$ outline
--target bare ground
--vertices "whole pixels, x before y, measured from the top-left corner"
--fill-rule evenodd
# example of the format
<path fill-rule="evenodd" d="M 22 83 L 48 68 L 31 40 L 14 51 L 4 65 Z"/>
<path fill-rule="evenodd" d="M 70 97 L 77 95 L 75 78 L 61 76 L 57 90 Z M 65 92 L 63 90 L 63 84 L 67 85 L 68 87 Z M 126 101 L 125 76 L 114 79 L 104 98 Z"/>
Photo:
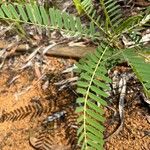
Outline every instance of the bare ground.
<path fill-rule="evenodd" d="M 76 96 L 74 93 L 73 89 L 66 88 L 61 91 L 58 91 L 59 87 L 53 84 L 64 79 L 72 76 L 71 74 L 67 75 L 62 75 L 60 72 L 75 62 L 72 60 L 62 59 L 50 57 L 46 58 L 49 69 L 45 70 L 46 77 L 45 80 L 40 80 L 40 71 L 34 65 L 21 71 L 18 70 L 23 64 L 23 60 L 21 56 L 20 58 L 12 60 L 7 60 L 0 73 L 0 108 L 1 112 L 0 135 L 0 150 L 27 150 L 38 149 L 40 144 L 40 146 L 44 147 L 47 139 L 47 149 L 60 150 L 71 150 L 71 141 L 74 145 L 76 143 L 76 139 L 72 142 L 69 137 L 71 134 L 75 134 L 76 132 L 71 130 L 67 131 L 66 129 L 68 122 L 63 118 L 59 119 L 53 123 L 46 123 L 47 117 L 55 112 L 61 112 L 62 108 L 66 107 L 66 111 L 68 109 L 66 106 L 75 100 Z M 136 81 L 130 81 L 128 85 L 128 92 L 132 87 L 134 92 L 127 94 L 125 99 L 123 127 L 121 129 L 116 135 L 111 136 L 112 133 L 117 130 L 120 123 L 120 118 L 118 113 L 114 117 L 114 112 L 109 108 L 105 108 L 106 116 L 106 120 L 105 124 L 106 128 L 105 137 L 109 137 L 108 138 L 105 145 L 106 150 L 150 150 L 150 124 L 149 119 L 150 108 L 138 94 L 138 89 L 139 83 Z M 118 100 L 117 96 L 114 96 L 112 103 L 108 105 L 116 111 L 118 111 Z M 76 119 L 76 115 L 74 113 L 74 109 L 69 109 L 70 115 L 69 120 L 74 123 L 74 119 Z M 124 71 L 128 71 L 129 67 L 118 67 L 119 69 Z M 24 111 L 13 112 L 22 107 Z M 32 110 L 25 109 L 25 107 L 30 105 Z M 47 87 L 46 85 L 46 81 L 50 81 Z M 10 116 L 6 113 L 11 111 Z M 41 110 L 41 114 L 38 113 L 38 110 Z M 36 106 L 41 106 L 42 103 L 43 108 Z M 42 86 L 46 86 L 45 88 Z"/>

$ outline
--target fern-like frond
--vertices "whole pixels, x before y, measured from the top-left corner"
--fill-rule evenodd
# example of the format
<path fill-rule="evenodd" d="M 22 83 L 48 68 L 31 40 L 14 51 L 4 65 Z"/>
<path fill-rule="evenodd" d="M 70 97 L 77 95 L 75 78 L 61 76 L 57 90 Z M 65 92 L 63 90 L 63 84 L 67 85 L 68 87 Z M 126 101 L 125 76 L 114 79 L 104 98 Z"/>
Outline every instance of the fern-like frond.
<path fill-rule="evenodd" d="M 102 26 L 100 19 L 101 15 L 98 15 L 97 12 L 94 7 L 93 4 L 92 0 L 82 0 L 82 2 L 80 2 L 80 6 L 81 8 L 85 13 L 91 21 L 90 26 L 90 27 L 94 28 L 95 25 L 98 29 L 99 27 L 100 32 L 105 35 L 109 35 L 108 34 L 104 29 Z"/>
<path fill-rule="evenodd" d="M 139 15 L 132 16 L 128 18 L 119 25 L 115 30 L 116 34 L 118 34 L 120 36 L 121 34 L 130 32 L 134 30 L 135 29 L 137 30 L 138 28 L 143 26 L 147 24 L 148 21 L 149 23 L 150 19 L 150 14 L 147 15 L 143 14 L 139 14 Z M 148 12 L 150 13 L 150 11 Z"/>
<path fill-rule="evenodd" d="M 141 15 L 134 15 L 136 16 L 132 16 L 128 18 L 118 25 L 119 26 L 115 28 L 115 33 L 118 34 L 123 33 L 128 31 L 128 32 L 132 30 L 128 30 L 133 27 L 139 23 L 142 17 Z"/>
<path fill-rule="evenodd" d="M 93 39 L 96 38 L 97 34 L 92 24 L 91 24 L 90 28 L 84 27 L 86 26 L 83 27 L 81 23 L 80 18 L 72 16 L 65 12 L 61 12 L 60 10 L 52 8 L 49 9 L 49 12 L 47 12 L 45 8 L 43 6 L 39 6 L 36 4 L 33 5 L 29 4 L 22 5 L 20 4 L 7 4 L 5 3 L 0 6 L 0 19 L 12 21 L 12 22 L 23 23 L 31 24 L 46 28 L 52 29 L 58 29 L 69 35 L 78 36 L 82 37 L 83 36 L 88 37 Z"/>
<path fill-rule="evenodd" d="M 100 0 L 100 3 L 104 12 L 105 16 L 105 25 L 107 31 L 109 28 L 110 26 L 113 31 L 115 27 L 116 28 L 123 20 L 123 18 L 121 10 L 119 5 L 116 0 Z"/>
<path fill-rule="evenodd" d="M 149 96 L 150 98 L 150 58 L 148 57 L 147 57 L 141 53 L 136 52 L 134 49 L 127 49 L 127 50 L 123 52 L 123 56 L 124 55 L 126 59 L 129 63 L 134 71 L 139 80 L 142 84 L 144 88 L 144 90 L 148 97 Z"/>
<path fill-rule="evenodd" d="M 89 54 L 82 62 L 82 58 L 80 61 L 77 65 L 78 67 L 81 71 L 80 79 L 77 84 L 78 85 L 77 92 L 82 95 L 77 100 L 78 105 L 79 103 L 79 107 L 75 111 L 79 113 L 80 117 L 78 118 L 78 122 L 80 126 L 78 130 L 78 138 L 79 136 L 78 142 L 81 146 L 83 150 L 91 149 L 95 149 L 99 150 L 103 149 L 104 140 L 103 139 L 103 133 L 104 129 L 103 125 L 102 125 L 105 120 L 103 116 L 104 111 L 103 111 L 102 107 L 107 105 L 106 101 L 105 100 L 108 96 L 106 92 L 110 88 L 106 86 L 107 85 L 105 84 L 111 82 L 110 78 L 105 74 L 107 74 L 107 70 L 103 61 L 104 59 L 108 57 L 110 49 L 105 45 L 101 45 L 101 47 L 98 47 L 95 53 L 93 54 Z"/>
<path fill-rule="evenodd" d="M 107 35 L 111 33 L 114 29 L 116 27 L 121 23 L 123 19 L 122 20 L 122 15 L 120 7 L 117 2 L 118 1 L 112 0 L 100 0 L 100 4 L 104 13 L 105 17 L 105 21 L 103 22 L 104 19 L 101 18 L 102 15 L 98 14 L 93 5 L 92 0 L 83 0 L 80 4 L 80 6 L 84 11 L 89 18 L 90 18 L 91 22 L 93 22 L 100 30 L 101 31 Z M 105 29 L 104 31 L 104 27 L 105 25 Z"/>

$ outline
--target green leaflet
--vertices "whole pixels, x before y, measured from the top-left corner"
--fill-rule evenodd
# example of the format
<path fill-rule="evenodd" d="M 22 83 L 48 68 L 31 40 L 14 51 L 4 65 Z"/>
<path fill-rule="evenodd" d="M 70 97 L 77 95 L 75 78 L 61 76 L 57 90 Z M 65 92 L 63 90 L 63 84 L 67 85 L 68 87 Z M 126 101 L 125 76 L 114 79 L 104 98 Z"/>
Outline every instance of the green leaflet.
<path fill-rule="evenodd" d="M 39 8 L 37 5 L 33 5 L 33 9 L 36 20 L 37 23 L 42 24 L 42 19 Z"/>
<path fill-rule="evenodd" d="M 34 23 L 36 23 L 36 18 L 35 17 L 33 8 L 31 4 L 27 4 L 26 7 L 27 14 L 29 18 L 30 21 Z"/>
<path fill-rule="evenodd" d="M 16 10 L 12 4 L 10 4 L 8 5 L 10 12 L 11 10 L 12 15 L 17 19 L 19 19 L 19 16 Z"/>
<path fill-rule="evenodd" d="M 1 8 L 5 14 L 8 18 L 12 19 L 13 17 L 7 5 L 5 3 L 1 5 Z"/>
<path fill-rule="evenodd" d="M 41 15 L 44 25 L 48 26 L 49 24 L 49 19 L 48 14 L 47 14 L 45 9 L 43 8 L 45 7 L 40 6 L 40 9 Z"/>
<path fill-rule="evenodd" d="M 25 22 L 29 21 L 28 20 L 28 18 L 24 9 L 22 5 L 17 5 L 19 12 L 20 16 L 22 17 L 21 20 Z"/>

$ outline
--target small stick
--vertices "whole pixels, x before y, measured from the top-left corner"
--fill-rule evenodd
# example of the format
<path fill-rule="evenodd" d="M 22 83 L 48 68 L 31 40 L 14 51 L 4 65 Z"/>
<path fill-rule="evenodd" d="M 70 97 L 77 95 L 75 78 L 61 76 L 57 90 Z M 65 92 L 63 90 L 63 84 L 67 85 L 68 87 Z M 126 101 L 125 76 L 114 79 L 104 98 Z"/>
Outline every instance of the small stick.
<path fill-rule="evenodd" d="M 123 76 L 120 81 L 119 84 L 120 95 L 119 102 L 119 110 L 120 120 L 120 124 L 118 128 L 114 132 L 104 139 L 106 141 L 107 141 L 111 138 L 116 135 L 122 130 L 124 119 L 124 111 L 123 113 L 124 109 L 124 102 L 126 91 L 126 82 L 127 84 L 126 78 L 127 77 Z"/>
<path fill-rule="evenodd" d="M 135 0 L 135 2 L 133 2 L 134 4 L 141 7 L 145 7 L 150 6 L 150 2 L 148 2 L 145 0 Z"/>
<path fill-rule="evenodd" d="M 78 59 L 84 57 L 87 53 L 92 52 L 94 52 L 96 48 L 93 46 L 81 47 L 83 46 L 69 46 L 66 44 L 56 44 L 56 45 L 50 48 L 46 51 L 46 55 L 52 56 L 63 57 L 61 56 L 65 57 L 78 58 Z M 25 52 L 31 50 L 31 49 L 28 44 L 22 44 L 18 45 L 18 46 L 16 50 L 16 52 Z M 0 49 L 7 49 L 9 44 L 10 44 L 10 43 L 2 41 L 0 41 Z M 44 49 L 42 48 L 38 51 L 42 52 Z M 32 48 L 32 52 L 34 49 L 35 48 Z"/>

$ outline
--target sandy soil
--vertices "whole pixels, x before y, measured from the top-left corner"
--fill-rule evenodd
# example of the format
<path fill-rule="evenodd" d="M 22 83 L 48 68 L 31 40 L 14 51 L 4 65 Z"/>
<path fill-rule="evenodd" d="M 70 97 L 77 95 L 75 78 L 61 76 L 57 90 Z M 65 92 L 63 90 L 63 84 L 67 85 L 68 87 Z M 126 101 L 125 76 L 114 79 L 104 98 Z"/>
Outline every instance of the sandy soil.
<path fill-rule="evenodd" d="M 60 93 L 55 85 L 54 87 L 54 83 L 59 81 L 63 79 L 64 77 L 58 74 L 66 67 L 66 63 L 69 66 L 73 61 L 64 60 L 56 58 L 48 58 L 50 71 L 48 69 L 47 76 L 51 78 L 49 85 L 46 90 L 42 90 L 43 81 L 38 82 L 37 73 L 34 69 L 28 68 L 23 71 L 18 72 L 18 64 L 15 69 L 16 62 L 11 66 L 12 68 L 8 67 L 9 62 L 6 62 L 4 67 L 0 70 L 0 110 L 1 116 L 18 108 L 23 108 L 29 105 L 33 106 L 39 103 L 41 103 L 43 106 L 42 114 L 31 118 L 32 113 L 31 111 L 31 115 L 27 115 L 22 119 L 14 121 L 11 119 L 3 122 L 1 118 L 0 127 L 0 150 L 31 150 L 40 148 L 38 144 L 44 147 L 44 143 L 49 147 L 44 149 L 61 150 L 71 150 L 69 143 L 68 136 L 65 129 L 66 124 L 62 118 L 62 122 L 57 121 L 52 124 L 48 124 L 44 123 L 48 115 L 60 111 L 64 106 L 68 104 L 75 99 L 75 95 L 70 91 L 64 90 Z M 150 111 L 148 106 L 141 99 L 129 94 L 126 98 L 124 111 L 125 113 L 124 124 L 122 130 L 116 135 L 112 137 L 106 142 L 105 147 L 106 150 L 150 150 L 150 138 L 148 134 L 150 131 L 150 123 L 148 119 Z M 107 120 L 105 124 L 106 128 L 105 136 L 109 136 L 113 132 L 114 132 L 119 124 L 119 116 L 113 117 L 113 112 L 107 108 L 106 111 Z M 117 111 L 118 103 L 116 99 L 110 106 L 115 108 Z M 48 111 L 46 106 L 50 106 L 51 109 Z M 17 76 L 19 76 L 12 82 L 11 80 Z M 15 113 L 11 116 L 18 116 Z M 74 113 L 71 109 L 71 117 L 73 113 Z M 22 61 L 19 58 L 18 61 Z M 54 101 L 55 103 L 50 102 Z M 72 118 L 72 120 L 76 117 Z M 39 137 L 39 141 L 37 140 Z M 47 140 L 48 142 L 44 142 Z"/>
<path fill-rule="evenodd" d="M 35 70 L 30 68 L 26 69 L 20 73 L 16 71 L 18 66 L 13 65 L 14 68 L 12 69 L 9 68 L 7 62 L 3 68 L 0 73 L 0 110 L 1 116 L 7 112 L 10 112 L 22 107 L 23 108 L 29 105 L 33 106 L 37 103 L 41 102 L 43 107 L 41 110 L 42 114 L 37 117 L 31 117 L 32 113 L 31 111 L 31 115 L 27 115 L 24 119 L 16 119 L 16 121 L 8 120 L 10 121 L 1 121 L 0 130 L 0 149 L 5 150 L 32 150 L 36 143 L 35 139 L 39 136 L 44 136 L 50 139 L 51 143 L 49 144 L 52 149 L 62 149 L 63 146 L 66 150 L 69 147 L 65 132 L 64 127 L 64 123 L 55 122 L 56 130 L 52 127 L 55 125 L 51 125 L 44 123 L 48 115 L 52 114 L 54 112 L 60 111 L 62 107 L 68 103 L 70 103 L 73 98 L 73 94 L 69 91 L 63 89 L 63 92 L 59 92 L 54 84 L 54 82 L 60 81 L 63 77 L 63 76 L 60 77 L 57 72 L 61 72 L 65 67 L 63 64 L 61 59 L 49 58 L 50 67 L 49 71 L 46 75 L 51 78 L 51 82 L 50 82 L 48 87 L 44 91 L 42 88 L 42 80 L 38 81 Z M 11 79 L 19 75 L 15 80 L 11 83 Z M 69 61 L 67 64 L 71 64 Z M 48 106 L 50 109 L 48 112 Z M 50 131 L 49 128 L 53 128 Z M 34 113 L 36 114 L 37 109 Z M 33 113 L 35 111 L 32 109 Z M 55 103 L 53 102 L 58 101 Z"/>

